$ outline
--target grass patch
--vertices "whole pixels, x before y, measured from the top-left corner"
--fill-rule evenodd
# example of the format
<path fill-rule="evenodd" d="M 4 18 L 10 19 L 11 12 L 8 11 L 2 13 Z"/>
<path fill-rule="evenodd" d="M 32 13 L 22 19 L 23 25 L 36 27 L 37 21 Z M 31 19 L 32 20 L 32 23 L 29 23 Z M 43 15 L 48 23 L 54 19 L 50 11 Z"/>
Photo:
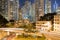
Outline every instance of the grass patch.
<path fill-rule="evenodd" d="M 31 37 L 33 36 L 24 37 L 19 35 L 14 39 L 17 40 L 45 40 L 45 37 Z"/>

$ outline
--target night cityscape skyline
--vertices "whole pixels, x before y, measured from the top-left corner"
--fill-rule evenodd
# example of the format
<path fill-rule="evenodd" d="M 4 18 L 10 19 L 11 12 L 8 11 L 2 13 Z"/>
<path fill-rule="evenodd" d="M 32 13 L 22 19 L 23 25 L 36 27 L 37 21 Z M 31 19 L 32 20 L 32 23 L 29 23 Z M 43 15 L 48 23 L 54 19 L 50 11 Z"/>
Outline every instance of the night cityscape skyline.
<path fill-rule="evenodd" d="M 0 40 L 60 40 L 60 0 L 0 0 Z"/>
<path fill-rule="evenodd" d="M 17 19 L 18 20 L 20 16 L 19 16 L 19 12 L 18 11 L 21 10 L 21 14 L 24 20 L 25 18 L 29 18 L 30 20 L 33 20 L 34 18 L 36 19 L 35 17 L 36 17 L 37 14 L 38 19 L 41 16 L 49 13 L 54 13 L 54 12 L 57 12 L 57 10 L 60 10 L 58 9 L 59 8 L 59 3 L 58 0 L 54 0 L 52 1 L 52 0 L 18 0 L 17 4 L 16 1 L 14 0 L 9 1 L 9 2 L 7 1 L 7 2 L 2 2 L 2 4 L 1 4 L 3 8 L 3 5 L 5 10 L 4 10 L 6 13 L 3 13 L 3 14 L 1 13 L 2 15 L 4 15 L 7 19 Z M 10 15 L 12 15 L 12 17 L 9 18 Z M 17 10 L 14 9 L 14 6 Z M 9 14 L 10 12 L 11 14 Z M 8 17 L 7 15 L 9 15 Z M 11 2 L 11 1 L 13 1 Z M 36 6 L 36 5 L 38 5 Z M 8 7 L 8 6 L 10 6 Z M 19 8 L 19 7 L 21 7 Z M 11 9 L 11 8 L 13 8 Z M 6 9 L 8 9 L 6 10 Z M 7 11 L 7 10 L 9 10 Z M 32 11 L 32 10 L 34 10 Z M 14 12 L 14 11 L 16 11 Z M 6 15 L 6 14 L 8 14 Z M 34 14 L 32 15 L 32 14 Z M 13 17 L 13 16 L 15 16 Z M 9 3 L 10 2 L 10 3 Z M 4 3 L 4 4 L 3 4 Z M 16 3 L 16 4 L 15 3 Z M 7 6 L 7 7 L 6 6 Z M 16 6 L 16 7 L 15 6 Z M 19 10 L 18 9 L 19 9 Z M 12 12 L 13 11 L 13 12 Z M 33 16 L 34 15 L 34 16 Z M 39 16 L 39 17 L 38 16 Z"/>

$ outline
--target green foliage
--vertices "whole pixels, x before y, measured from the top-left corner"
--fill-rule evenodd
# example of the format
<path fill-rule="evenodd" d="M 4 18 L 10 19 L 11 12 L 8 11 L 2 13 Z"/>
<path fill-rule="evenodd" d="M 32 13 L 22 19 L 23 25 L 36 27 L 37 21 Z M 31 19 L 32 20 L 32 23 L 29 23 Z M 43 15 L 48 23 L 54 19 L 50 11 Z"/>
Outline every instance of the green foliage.
<path fill-rule="evenodd" d="M 11 28 L 15 25 L 14 24 L 10 22 L 5 25 L 9 28 Z"/>
<path fill-rule="evenodd" d="M 43 20 L 47 21 L 51 21 L 53 18 L 55 14 L 56 16 L 56 13 L 49 13 L 45 14 L 45 15 L 40 17 L 40 20 L 45 21 Z"/>
<path fill-rule="evenodd" d="M 22 35 L 18 35 L 17 38 L 17 40 L 19 39 L 20 40 L 45 40 L 45 38 L 43 37 L 36 37 L 38 36 L 34 37 L 29 35 L 27 37 Z"/>

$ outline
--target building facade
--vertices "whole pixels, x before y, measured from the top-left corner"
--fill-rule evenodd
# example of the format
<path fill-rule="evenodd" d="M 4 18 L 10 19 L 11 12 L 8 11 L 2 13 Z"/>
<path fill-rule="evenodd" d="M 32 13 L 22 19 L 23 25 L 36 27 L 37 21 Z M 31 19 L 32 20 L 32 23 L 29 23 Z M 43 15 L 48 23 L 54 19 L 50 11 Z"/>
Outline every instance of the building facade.
<path fill-rule="evenodd" d="M 8 20 L 18 20 L 19 18 L 19 0 L 8 0 Z"/>
<path fill-rule="evenodd" d="M 56 0 L 55 1 L 53 7 L 54 8 L 53 12 L 57 12 L 56 11 L 58 7 L 58 2 L 57 4 Z"/>
<path fill-rule="evenodd" d="M 6 17 L 8 9 L 8 5 L 7 7 L 8 3 L 7 0 L 0 0 L 0 14 L 5 17 Z"/>
<path fill-rule="evenodd" d="M 29 19 L 30 14 L 29 16 L 30 13 L 31 3 L 32 2 L 26 1 L 24 5 L 21 9 L 22 11 L 22 15 L 23 19 Z"/>
<path fill-rule="evenodd" d="M 60 14 L 60 8 L 59 6 L 56 10 L 57 14 Z"/>
<path fill-rule="evenodd" d="M 19 20 L 22 20 L 22 11 L 20 7 L 19 10 Z"/>
<path fill-rule="evenodd" d="M 31 3 L 30 13 L 31 19 L 30 17 L 31 21 L 31 22 L 35 22 L 36 21 L 35 10 L 35 3 L 33 3 L 32 5 Z"/>
<path fill-rule="evenodd" d="M 54 16 L 54 31 L 60 31 L 60 14 L 58 14 Z"/>
<path fill-rule="evenodd" d="M 11 20 L 18 20 L 19 18 L 19 10 L 18 12 L 19 8 L 19 0 L 0 0 L 0 6 L 1 12 L 0 10 L 1 13 L 0 14 L 5 17 L 8 21 Z"/>
<path fill-rule="evenodd" d="M 52 25 L 51 21 L 36 21 L 36 29 L 39 31 L 51 31 Z"/>
<path fill-rule="evenodd" d="M 45 14 L 50 13 L 51 13 L 51 1 L 49 0 L 45 0 L 45 11 L 44 9 L 45 13 Z"/>
<path fill-rule="evenodd" d="M 31 2 L 27 1 L 26 1 L 24 6 L 21 8 L 22 12 L 22 18 L 25 19 L 29 19 L 31 23 L 32 22 L 35 22 L 35 3 L 32 4 Z"/>
<path fill-rule="evenodd" d="M 44 14 L 44 0 L 35 0 L 35 8 L 36 20 L 39 20 L 41 15 L 42 17 Z"/>

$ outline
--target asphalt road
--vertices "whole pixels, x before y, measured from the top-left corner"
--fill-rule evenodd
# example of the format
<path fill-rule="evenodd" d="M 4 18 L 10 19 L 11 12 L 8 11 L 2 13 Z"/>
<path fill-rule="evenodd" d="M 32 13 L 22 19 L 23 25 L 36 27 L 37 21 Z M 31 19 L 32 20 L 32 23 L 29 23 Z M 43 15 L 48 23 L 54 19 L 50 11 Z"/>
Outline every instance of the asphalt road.
<path fill-rule="evenodd" d="M 43 31 L 45 32 L 40 32 L 44 34 L 47 39 L 48 40 L 60 40 L 60 32 L 53 32 L 55 31 L 51 32 L 47 32 Z"/>

